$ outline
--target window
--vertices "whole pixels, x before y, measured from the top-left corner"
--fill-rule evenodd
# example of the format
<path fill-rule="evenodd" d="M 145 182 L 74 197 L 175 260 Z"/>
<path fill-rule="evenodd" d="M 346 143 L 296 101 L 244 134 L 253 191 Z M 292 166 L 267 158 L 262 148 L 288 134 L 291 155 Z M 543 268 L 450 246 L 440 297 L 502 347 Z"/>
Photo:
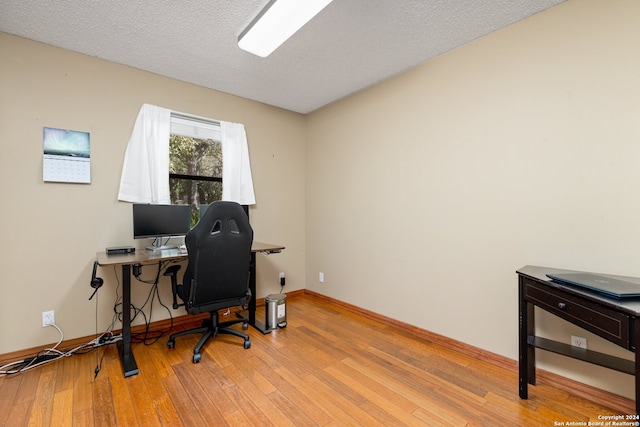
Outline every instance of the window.
<path fill-rule="evenodd" d="M 219 124 L 208 120 L 176 115 L 172 114 L 169 150 L 169 178 L 170 198 L 172 204 L 189 204 L 191 209 L 191 226 L 195 225 L 199 219 L 201 206 L 209 204 L 222 198 L 222 150 Z"/>
<path fill-rule="evenodd" d="M 168 180 L 170 161 L 169 150 L 171 134 L 204 140 L 219 142 L 225 166 L 222 170 L 222 177 L 197 175 L 191 178 L 206 181 L 224 181 L 222 198 L 248 206 L 256 203 L 251 172 L 246 132 L 243 124 L 224 121 L 216 122 L 209 119 L 187 115 L 149 104 L 143 104 L 138 114 L 126 150 L 118 194 L 118 200 L 136 203 L 145 203 L 166 204 L 171 203 L 170 185 Z M 191 205 L 188 194 L 184 201 L 176 195 L 174 198 Z M 204 204 L 205 200 L 194 201 L 194 207 Z"/>

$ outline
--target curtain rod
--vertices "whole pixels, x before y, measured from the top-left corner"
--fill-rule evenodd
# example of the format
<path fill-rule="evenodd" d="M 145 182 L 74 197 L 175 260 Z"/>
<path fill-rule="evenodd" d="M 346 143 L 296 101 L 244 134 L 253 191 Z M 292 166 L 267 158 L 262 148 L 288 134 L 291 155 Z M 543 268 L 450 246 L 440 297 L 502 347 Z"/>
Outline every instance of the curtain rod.
<path fill-rule="evenodd" d="M 171 111 L 171 117 L 190 120 L 193 121 L 197 121 L 202 123 L 220 126 L 220 121 L 204 117 L 194 115 L 175 111 Z"/>

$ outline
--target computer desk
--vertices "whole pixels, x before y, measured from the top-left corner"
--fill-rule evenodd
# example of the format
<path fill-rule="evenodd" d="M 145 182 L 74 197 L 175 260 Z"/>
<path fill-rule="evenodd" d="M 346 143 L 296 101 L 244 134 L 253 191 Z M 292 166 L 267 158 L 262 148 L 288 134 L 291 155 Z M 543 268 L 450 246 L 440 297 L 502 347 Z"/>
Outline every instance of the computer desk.
<path fill-rule="evenodd" d="M 153 252 L 139 250 L 132 254 L 114 255 L 109 255 L 104 252 L 100 252 L 96 254 L 98 265 L 102 267 L 115 266 L 121 266 L 122 270 L 123 296 L 122 325 L 122 338 L 117 344 L 125 377 L 136 375 L 139 371 L 133 354 L 131 350 L 131 315 L 130 311 L 131 301 L 131 267 L 136 264 L 149 264 L 164 261 L 186 259 L 188 255 L 176 249 Z M 255 314 L 256 310 L 256 253 L 268 254 L 281 252 L 285 247 L 283 246 L 253 241 L 251 252 L 249 287 L 251 291 L 251 296 L 248 309 L 248 323 L 255 328 L 265 334 L 270 332 L 266 325 L 256 320 Z"/>

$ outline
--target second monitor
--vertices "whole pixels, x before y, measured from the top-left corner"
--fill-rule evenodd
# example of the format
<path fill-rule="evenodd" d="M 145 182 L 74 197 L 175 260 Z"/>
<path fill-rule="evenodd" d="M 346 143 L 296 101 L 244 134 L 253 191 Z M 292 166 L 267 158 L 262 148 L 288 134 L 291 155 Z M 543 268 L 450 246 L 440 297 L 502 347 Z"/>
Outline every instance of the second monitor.
<path fill-rule="evenodd" d="M 134 239 L 154 239 L 153 244 L 146 249 L 152 251 L 175 248 L 174 246 L 164 244 L 172 237 L 180 237 L 185 235 L 190 229 L 190 205 L 166 205 L 144 204 L 133 204 L 133 235 Z M 166 241 L 162 242 L 165 237 Z"/>

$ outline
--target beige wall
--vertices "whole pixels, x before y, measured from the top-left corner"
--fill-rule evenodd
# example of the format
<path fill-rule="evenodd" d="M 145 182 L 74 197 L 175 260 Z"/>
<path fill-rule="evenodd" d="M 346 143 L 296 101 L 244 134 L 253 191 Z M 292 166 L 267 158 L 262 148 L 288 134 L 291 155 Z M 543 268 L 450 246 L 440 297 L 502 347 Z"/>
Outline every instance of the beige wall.
<path fill-rule="evenodd" d="M 308 117 L 307 174 L 307 288 L 411 324 L 517 360 L 517 269 L 527 264 L 640 276 L 640 49 L 640 1 L 571 0 L 312 114 Z M 540 366 L 616 393 L 633 397 L 632 377 L 557 356 L 540 354 Z M 587 337 L 590 348 L 631 357 L 629 353 L 550 316 L 539 316 L 538 327 L 542 333 L 569 343 L 571 334 Z M 324 272 L 325 283 L 318 283 L 318 272 Z"/>
<path fill-rule="evenodd" d="M 287 290 L 309 289 L 514 359 L 517 355 L 516 268 L 529 264 L 640 276 L 638 253 L 640 206 L 640 121 L 640 58 L 636 44 L 640 37 L 640 3 L 633 0 L 572 0 L 305 117 L 238 98 L 0 33 L 0 163 L 2 204 L 2 280 L 5 296 L 0 303 L 0 354 L 50 342 L 59 338 L 53 328 L 40 328 L 40 311 L 53 309 L 68 339 L 93 333 L 94 301 L 88 302 L 90 269 L 96 252 L 108 246 L 132 243 L 129 205 L 115 201 L 123 154 L 138 107 L 144 102 L 246 125 L 258 202 L 251 212 L 257 240 L 285 243 L 287 251 L 259 260 L 259 297 L 277 291 L 277 271 L 287 272 Z M 90 130 L 92 146 L 92 185 L 74 185 L 42 183 L 42 126 Z M 547 354 L 539 355 L 541 367 L 632 398 L 632 377 Z M 570 334 L 587 336 L 589 348 L 630 357 L 629 353 L 550 316 L 538 317 L 538 331 L 568 343 Z M 108 325 L 116 284 L 113 271 L 101 272 L 107 282 L 99 298 L 99 330 Z M 148 288 L 136 286 L 135 302 L 141 302 Z M 325 284 L 317 283 L 320 270 L 325 273 Z M 158 308 L 153 319 L 167 316 Z"/>
<path fill-rule="evenodd" d="M 143 248 L 150 242 L 132 240 L 131 204 L 116 201 L 124 152 L 138 111 L 145 102 L 179 111 L 222 120 L 244 123 L 247 132 L 257 204 L 249 210 L 256 240 L 283 244 L 288 248 L 282 254 L 258 257 L 258 298 L 279 291 L 278 272 L 283 271 L 287 277 L 286 292 L 304 288 L 305 233 L 304 208 L 305 117 L 301 115 L 108 62 L 0 33 L 0 182 L 2 198 L 0 233 L 3 242 L 0 246 L 2 297 L 0 301 L 0 354 L 58 341 L 56 329 L 41 327 L 41 311 L 55 310 L 57 324 L 63 329 L 66 339 L 92 335 L 95 330 L 95 300 L 87 301 L 90 294 L 89 280 L 95 253 L 107 247 L 132 244 Z M 44 126 L 91 132 L 91 185 L 47 183 L 42 182 L 42 130 Z M 100 292 L 98 330 L 103 331 L 110 323 L 117 282 L 113 269 L 101 269 L 100 274 L 107 282 Z M 134 303 L 140 307 L 150 289 L 147 285 L 134 283 Z M 152 319 L 168 318 L 167 312 L 156 302 Z M 170 303 L 169 286 L 160 286 L 163 302 Z M 154 277 L 154 270 L 149 266 L 142 272 L 145 279 Z"/>

